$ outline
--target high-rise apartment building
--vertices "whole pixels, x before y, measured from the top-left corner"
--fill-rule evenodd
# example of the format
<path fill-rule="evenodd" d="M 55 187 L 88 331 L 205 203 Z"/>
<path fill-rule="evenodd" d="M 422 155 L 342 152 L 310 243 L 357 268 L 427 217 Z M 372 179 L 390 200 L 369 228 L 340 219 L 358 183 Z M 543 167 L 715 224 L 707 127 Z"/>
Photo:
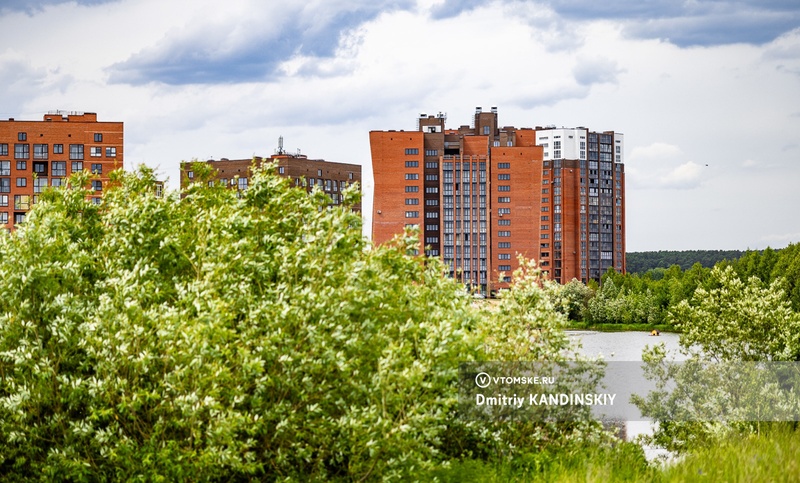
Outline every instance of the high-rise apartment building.
<path fill-rule="evenodd" d="M 220 183 L 231 188 L 242 190 L 247 189 L 252 172 L 252 167 L 267 163 L 277 162 L 277 174 L 289 178 L 295 186 L 301 186 L 310 192 L 316 186 L 331 198 L 330 205 L 339 205 L 342 200 L 341 192 L 350 185 L 357 183 L 361 184 L 361 165 L 310 159 L 303 155 L 297 154 L 289 154 L 279 149 L 278 153 L 268 158 L 257 157 L 248 159 L 233 159 L 210 160 L 204 161 L 214 169 L 214 177 L 208 183 Z M 181 166 L 180 182 L 182 190 L 195 180 L 191 162 L 183 162 Z M 361 211 L 361 203 L 352 206 L 354 211 Z"/>
<path fill-rule="evenodd" d="M 497 109 L 493 107 L 488 113 L 477 107 L 472 125 L 446 130 L 446 115 L 420 115 L 416 131 L 371 131 L 370 138 L 375 191 L 374 196 L 372 234 L 374 243 L 384 243 L 408 226 L 419 225 L 422 247 L 427 255 L 441 257 L 454 277 L 485 292 L 506 287 L 512 273 L 518 266 L 517 255 L 536 259 L 551 278 L 564 284 L 574 278 L 582 281 L 597 280 L 608 267 L 625 272 L 625 250 L 623 137 L 620 133 L 590 131 L 584 127 L 565 129 L 552 127 L 520 128 L 499 126 Z"/>
<path fill-rule="evenodd" d="M 24 219 L 32 204 L 36 203 L 38 196 L 47 186 L 62 186 L 66 177 L 77 171 L 90 170 L 94 175 L 91 181 L 92 201 L 99 203 L 112 170 L 123 167 L 123 122 L 98 122 L 96 113 L 54 111 L 44 115 L 43 121 L 23 121 L 12 119 L 0 121 L 0 227 L 10 228 Z"/>

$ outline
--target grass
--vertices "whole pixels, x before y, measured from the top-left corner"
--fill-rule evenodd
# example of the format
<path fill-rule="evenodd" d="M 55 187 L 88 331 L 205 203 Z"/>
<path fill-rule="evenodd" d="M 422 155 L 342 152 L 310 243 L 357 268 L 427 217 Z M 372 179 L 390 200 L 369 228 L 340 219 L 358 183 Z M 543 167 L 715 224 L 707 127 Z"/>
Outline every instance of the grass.
<path fill-rule="evenodd" d="M 587 447 L 567 452 L 529 454 L 500 462 L 469 460 L 456 461 L 433 472 L 428 479 L 444 483 L 467 482 L 484 482 L 488 483 L 541 481 L 546 482 L 711 482 L 800 482 L 800 431 L 787 429 L 785 424 L 765 434 L 733 437 L 708 447 L 700 448 L 668 465 L 648 464 L 640 447 L 632 443 L 622 443 L 612 447 Z"/>
<path fill-rule="evenodd" d="M 569 321 L 565 328 L 569 330 L 595 330 L 603 332 L 641 331 L 649 332 L 654 329 L 664 332 L 677 332 L 674 326 L 667 324 L 633 324 L 615 323 L 593 324 L 583 321 Z"/>
<path fill-rule="evenodd" d="M 618 481 L 628 482 L 643 481 L 653 481 L 659 471 L 647 463 L 640 447 L 632 443 L 621 443 L 614 447 L 586 447 L 574 450 L 555 453 L 545 452 L 528 454 L 500 462 L 488 462 L 473 460 L 466 460 L 451 462 L 448 468 L 440 468 L 430 476 L 443 483 L 470 482 L 492 483 L 519 482 L 595 482 Z"/>
<path fill-rule="evenodd" d="M 719 444 L 695 451 L 676 464 L 665 468 L 663 472 L 664 481 L 705 481 L 714 482 L 718 481 L 741 482 L 800 482 L 800 431 L 775 430 L 765 434 L 731 438 Z"/>

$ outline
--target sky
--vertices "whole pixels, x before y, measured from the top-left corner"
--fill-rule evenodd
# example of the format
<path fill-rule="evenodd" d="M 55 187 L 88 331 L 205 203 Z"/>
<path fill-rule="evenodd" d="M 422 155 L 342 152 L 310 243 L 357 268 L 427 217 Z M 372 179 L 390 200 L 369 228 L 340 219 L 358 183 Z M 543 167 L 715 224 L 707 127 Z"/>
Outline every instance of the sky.
<path fill-rule="evenodd" d="M 419 113 L 445 113 L 449 129 L 471 123 L 476 107 L 498 107 L 500 126 L 531 127 L 549 125 L 617 131 L 625 135 L 627 251 L 779 248 L 800 240 L 800 3 L 796 0 L 604 0 L 495 0 L 228 0 L 224 3 L 208 0 L 4 0 L 0 5 L 0 119 L 39 120 L 51 110 L 96 112 L 100 121 L 124 121 L 126 169 L 148 164 L 175 189 L 181 160 L 270 156 L 283 135 L 285 149 L 315 158 L 363 165 L 366 213 L 370 212 L 372 188 L 368 134 L 370 130 L 415 130 Z"/>

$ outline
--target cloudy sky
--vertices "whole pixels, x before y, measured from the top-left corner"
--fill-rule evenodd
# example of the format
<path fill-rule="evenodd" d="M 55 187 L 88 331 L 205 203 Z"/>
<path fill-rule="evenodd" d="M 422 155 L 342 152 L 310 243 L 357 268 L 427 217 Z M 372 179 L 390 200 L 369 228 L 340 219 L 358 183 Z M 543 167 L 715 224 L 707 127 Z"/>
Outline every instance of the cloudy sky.
<path fill-rule="evenodd" d="M 523 1 L 505 0 L 194 0 L 2 0 L 0 14 L 0 117 L 39 120 L 45 112 L 56 109 L 97 112 L 100 120 L 125 122 L 125 165 L 146 164 L 157 168 L 175 187 L 180 160 L 270 155 L 283 135 L 286 148 L 316 158 L 361 164 L 369 171 L 369 130 L 415 129 L 418 113 L 447 113 L 448 128 L 470 123 L 476 106 L 498 106 L 501 126 L 533 127 L 541 124 L 624 132 L 626 146 L 628 250 L 632 251 L 682 249 L 735 249 L 781 247 L 800 240 L 800 3 L 795 0 L 606 0 Z"/>

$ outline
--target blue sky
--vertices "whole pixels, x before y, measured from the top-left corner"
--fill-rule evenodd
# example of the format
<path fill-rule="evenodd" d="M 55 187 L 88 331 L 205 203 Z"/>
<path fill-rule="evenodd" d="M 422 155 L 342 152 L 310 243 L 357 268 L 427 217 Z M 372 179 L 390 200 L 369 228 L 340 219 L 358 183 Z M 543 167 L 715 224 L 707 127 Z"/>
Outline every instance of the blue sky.
<path fill-rule="evenodd" d="M 41 119 L 42 113 L 55 109 L 97 112 L 101 120 L 125 121 L 127 165 L 148 164 L 175 181 L 180 160 L 270 155 L 283 135 L 290 150 L 299 149 L 310 157 L 363 164 L 369 181 L 369 130 L 414 129 L 418 113 L 446 112 L 450 128 L 470 122 L 475 106 L 498 106 L 501 125 L 524 127 L 552 124 L 624 132 L 626 139 L 628 249 L 632 250 L 764 248 L 800 241 L 800 189 L 800 7 L 798 1 L 619 1 L 326 0 L 267 2 L 252 0 L 169 2 L 154 0 L 4 1 L 0 9 L 0 118 Z"/>

